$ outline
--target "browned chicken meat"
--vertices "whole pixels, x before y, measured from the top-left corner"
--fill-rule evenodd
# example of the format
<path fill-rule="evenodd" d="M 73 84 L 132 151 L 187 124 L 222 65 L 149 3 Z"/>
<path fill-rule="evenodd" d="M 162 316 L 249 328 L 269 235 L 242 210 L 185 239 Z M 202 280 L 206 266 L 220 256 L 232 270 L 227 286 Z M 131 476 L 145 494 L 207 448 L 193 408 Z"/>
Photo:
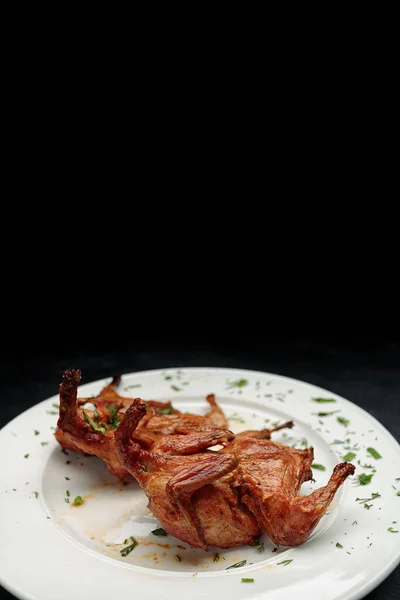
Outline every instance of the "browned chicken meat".
<path fill-rule="evenodd" d="M 60 412 L 55 437 L 63 448 L 97 456 L 103 460 L 112 474 L 123 480 L 130 473 L 121 465 L 114 448 L 114 438 L 115 432 L 126 410 L 133 403 L 133 398 L 121 397 L 116 390 L 121 378 L 117 377 L 95 397 L 91 398 L 78 398 L 78 388 L 81 378 L 80 370 L 67 370 L 63 375 L 63 379 L 60 388 Z M 209 412 L 203 416 L 184 414 L 172 407 L 171 402 L 146 401 L 148 412 L 134 434 L 143 446 L 151 448 L 158 438 L 165 438 L 166 435 L 195 427 L 210 427 L 217 426 L 221 428 L 226 428 L 227 424 L 226 418 L 215 400 L 214 395 L 210 395 L 206 398 L 210 406 Z M 91 410 L 84 408 L 87 403 L 94 405 L 95 409 Z"/>
<path fill-rule="evenodd" d="M 212 394 L 206 397 L 211 409 L 203 416 L 180 413 L 168 403 L 121 397 L 116 390 L 120 378 L 116 378 L 94 398 L 77 398 L 78 388 L 81 376 L 79 371 L 69 370 L 64 373 L 60 389 L 60 412 L 56 437 L 63 447 L 98 456 L 105 461 L 111 473 L 122 479 L 130 473 L 134 476 L 148 497 L 148 506 L 167 532 L 195 547 L 208 550 L 209 546 L 227 548 L 244 544 L 252 544 L 264 530 L 274 543 L 287 546 L 298 546 L 308 538 L 326 511 L 340 485 L 356 470 L 351 463 L 342 463 L 336 466 L 328 483 L 307 496 L 300 495 L 301 485 L 312 477 L 313 448 L 297 449 L 270 440 L 271 434 L 280 429 L 294 426 L 291 421 L 270 430 L 242 432 L 236 436 L 227 429 L 227 420 Z M 84 405 L 89 402 L 95 406 L 95 410 L 86 410 Z M 224 446 L 219 452 L 209 449 L 216 445 Z"/>
<path fill-rule="evenodd" d="M 238 463 L 237 474 L 237 483 L 240 487 L 241 498 L 255 516 L 259 525 L 277 545 L 296 546 L 304 542 L 310 535 L 327 509 L 340 485 L 356 470 L 351 463 L 341 463 L 336 466 L 327 485 L 316 490 L 308 496 L 299 495 L 301 484 L 313 478 L 311 467 L 314 455 L 313 448 L 299 450 L 267 439 L 260 439 L 255 436 L 247 436 L 242 434 L 227 445 L 224 451 L 234 455 Z"/>
<path fill-rule="evenodd" d="M 285 427 L 293 427 L 290 421 L 271 430 L 241 432 L 236 436 L 225 430 L 198 430 L 187 431 L 161 438 L 153 444 L 152 451 L 145 450 L 135 441 L 133 431 L 146 412 L 146 405 L 137 398 L 127 412 L 116 434 L 116 449 L 122 463 L 138 481 L 149 499 L 149 508 L 169 533 L 193 546 L 208 549 L 209 544 L 224 548 L 246 543 L 251 544 L 263 529 L 276 545 L 297 546 L 309 537 L 330 504 L 338 488 L 356 468 L 347 462 L 337 465 L 327 485 L 306 496 L 299 496 L 301 484 L 312 478 L 313 448 L 299 450 L 270 440 L 271 433 Z M 219 453 L 207 451 L 213 444 L 222 444 L 226 447 Z"/>
<path fill-rule="evenodd" d="M 182 429 L 180 434 L 175 433 L 164 437 L 155 442 L 151 451 L 142 448 L 138 442 L 133 440 L 135 430 L 146 412 L 146 405 L 141 399 L 135 399 L 126 414 L 115 435 L 115 447 L 121 463 L 137 480 L 147 496 L 149 508 L 165 529 L 169 533 L 193 546 L 208 550 L 209 545 L 225 548 L 246 544 L 253 544 L 255 539 L 261 532 L 256 520 L 242 503 L 235 487 L 233 474 L 237 466 L 237 461 L 233 455 L 214 452 L 206 449 L 216 444 L 225 444 L 235 437 L 230 431 L 216 428 Z"/>

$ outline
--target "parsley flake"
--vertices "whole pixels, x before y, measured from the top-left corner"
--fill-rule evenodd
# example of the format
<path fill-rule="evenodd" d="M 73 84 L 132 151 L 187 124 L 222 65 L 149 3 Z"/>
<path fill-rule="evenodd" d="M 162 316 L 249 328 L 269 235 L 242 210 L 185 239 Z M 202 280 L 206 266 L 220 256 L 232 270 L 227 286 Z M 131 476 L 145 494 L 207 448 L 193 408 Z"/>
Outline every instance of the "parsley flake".
<path fill-rule="evenodd" d="M 231 565 L 224 570 L 228 570 L 234 568 L 239 568 L 245 566 L 247 563 L 247 559 L 240 561 L 232 565 Z"/>
<path fill-rule="evenodd" d="M 324 466 L 321 464 L 313 463 L 311 466 L 312 469 L 316 469 L 319 470 L 324 471 L 326 470 L 325 466 Z"/>
<path fill-rule="evenodd" d="M 254 578 L 242 578 L 241 581 L 245 583 L 252 583 L 254 582 Z"/>
<path fill-rule="evenodd" d="M 373 474 L 370 474 L 368 475 L 364 473 L 360 474 L 359 474 L 357 478 L 360 485 L 366 485 L 370 483 L 373 476 Z"/>
<path fill-rule="evenodd" d="M 311 399 L 315 402 L 322 403 L 329 403 L 336 402 L 336 400 L 332 398 L 324 398 L 318 397 L 320 398 L 313 398 Z"/>
<path fill-rule="evenodd" d="M 229 386 L 232 387 L 236 387 L 241 388 L 249 384 L 247 379 L 240 379 L 232 382 L 229 382 Z"/>
<path fill-rule="evenodd" d="M 159 528 L 152 531 L 151 532 L 153 535 L 158 536 L 166 536 L 168 535 L 166 531 L 162 528 Z"/>
<path fill-rule="evenodd" d="M 368 450 L 367 451 L 373 458 L 378 459 L 382 458 L 382 457 L 374 448 L 370 447 L 366 449 Z"/>
<path fill-rule="evenodd" d="M 356 454 L 352 452 L 348 452 L 347 454 L 343 456 L 343 461 L 348 462 L 349 462 L 355 458 Z"/>
<path fill-rule="evenodd" d="M 288 560 L 284 560 L 276 564 L 278 565 L 282 565 L 286 566 L 292 562 L 294 560 L 292 559 L 286 559 Z"/>
<path fill-rule="evenodd" d="M 90 424 L 94 431 L 96 431 L 101 433 L 104 435 L 106 435 L 106 431 L 105 427 L 100 426 L 97 424 L 96 424 L 94 420 L 92 420 L 90 416 L 82 409 L 82 412 L 85 420 Z"/>
<path fill-rule="evenodd" d="M 130 539 L 132 543 L 121 550 L 120 553 L 123 557 L 127 556 L 138 544 L 134 537 L 131 536 Z"/>

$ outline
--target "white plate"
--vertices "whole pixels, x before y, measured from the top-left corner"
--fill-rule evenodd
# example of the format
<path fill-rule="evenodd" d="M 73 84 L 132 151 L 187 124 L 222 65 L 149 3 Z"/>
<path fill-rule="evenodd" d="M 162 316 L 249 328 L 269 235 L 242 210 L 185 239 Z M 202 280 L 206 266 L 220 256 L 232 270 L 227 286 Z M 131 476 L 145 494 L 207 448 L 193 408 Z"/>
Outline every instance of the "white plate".
<path fill-rule="evenodd" d="M 365 411 L 335 394 L 308 384 L 272 374 L 232 369 L 186 368 L 149 371 L 124 375 L 120 388 L 122 394 L 146 399 L 171 400 L 177 408 L 201 414 L 207 411 L 205 396 L 213 392 L 229 419 L 234 432 L 250 428 L 261 429 L 274 423 L 294 419 L 295 429 L 275 434 L 274 440 L 299 446 L 312 445 L 315 451 L 315 463 L 325 465 L 326 471 L 314 469 L 315 483 L 303 484 L 302 492 L 307 493 L 326 483 L 334 466 L 349 452 L 355 453 L 356 474 L 345 482 L 309 540 L 297 548 L 274 550 L 273 544 L 264 536 L 265 551 L 261 553 L 248 546 L 227 550 L 196 550 L 172 537 L 156 537 L 150 532 L 160 525 L 147 511 L 145 495 L 133 480 L 123 487 L 96 457 L 83 457 L 72 452 L 64 455 L 52 434 L 59 414 L 52 404 L 58 402 L 57 395 L 25 411 L 0 431 L 1 478 L 0 499 L 0 583 L 20 599 L 55 600 L 124 600 L 133 596 L 146 600 L 169 597 L 178 600 L 217 597 L 221 600 L 267 598 L 273 600 L 284 599 L 355 600 L 363 597 L 389 575 L 400 561 L 400 532 L 400 447 L 386 429 Z M 79 394 L 86 397 L 97 393 L 106 384 L 103 380 L 80 386 Z M 141 543 L 129 554 L 122 558 L 123 541 L 132 535 Z M 84 505 L 75 507 L 65 501 L 79 495 L 84 498 Z M 373 475 L 369 484 L 360 485 L 357 476 L 363 473 Z M 246 566 L 226 570 L 228 566 L 245 559 Z M 313 398 L 334 398 L 332 403 L 318 403 Z M 372 457 L 367 448 L 374 448 L 382 458 Z M 316 414 L 337 411 L 325 418 Z M 242 578 L 255 579 L 252 583 L 242 582 Z"/>

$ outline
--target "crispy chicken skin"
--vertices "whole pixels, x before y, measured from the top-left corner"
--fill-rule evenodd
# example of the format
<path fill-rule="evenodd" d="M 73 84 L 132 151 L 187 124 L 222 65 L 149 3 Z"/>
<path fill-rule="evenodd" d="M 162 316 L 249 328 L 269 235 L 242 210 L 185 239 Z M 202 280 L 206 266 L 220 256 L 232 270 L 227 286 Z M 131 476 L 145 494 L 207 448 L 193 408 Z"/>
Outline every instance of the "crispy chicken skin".
<path fill-rule="evenodd" d="M 115 430 L 108 427 L 102 427 L 104 433 L 95 431 L 90 424 L 85 420 L 83 411 L 77 404 L 84 404 L 89 401 L 95 404 L 98 415 L 97 422 L 109 424 L 113 419 L 113 415 L 105 405 L 112 406 L 112 402 L 118 402 L 118 394 L 114 394 L 113 383 L 102 390 L 97 398 L 85 399 L 77 399 L 78 388 L 81 377 L 80 370 L 67 370 L 63 376 L 63 380 L 60 386 L 60 412 L 55 437 L 62 447 L 84 453 L 98 456 L 105 462 L 111 473 L 122 480 L 130 474 L 120 463 L 114 449 L 114 438 Z M 95 412 L 87 410 L 86 412 L 93 420 Z"/>
<path fill-rule="evenodd" d="M 316 490 L 308 496 L 299 495 L 301 485 L 312 478 L 311 464 L 314 454 L 312 447 L 301 451 L 267 439 L 258 439 L 250 437 L 242 437 L 229 444 L 225 451 L 233 452 L 238 463 L 237 478 L 243 503 L 247 505 L 256 518 L 260 526 L 276 545 L 296 546 L 304 542 L 310 535 L 327 509 L 340 485 L 356 470 L 351 463 L 341 463 L 336 466 L 327 485 Z"/>
<path fill-rule="evenodd" d="M 115 389 L 121 379 L 117 377 L 94 398 L 76 398 L 81 375 L 79 370 L 69 370 L 64 373 L 60 389 L 60 414 L 55 435 L 62 447 L 95 455 L 105 461 L 110 472 L 123 480 L 129 473 L 134 476 L 148 497 L 148 506 L 167 532 L 195 547 L 207 549 L 211 546 L 226 548 L 253 543 L 263 530 L 276 545 L 297 546 L 307 540 L 332 501 L 338 488 L 356 469 L 351 463 L 341 463 L 336 466 L 327 484 L 307 496 L 299 495 L 302 483 L 312 478 L 313 448 L 297 449 L 270 440 L 271 434 L 280 429 L 294 426 L 291 421 L 270 430 L 245 431 L 235 435 L 227 429 L 227 421 L 213 394 L 206 397 L 211 409 L 203 416 L 180 413 L 168 403 L 121 397 Z M 215 452 L 208 449 L 216 445 L 223 445 L 222 451 Z M 95 406 L 95 410 L 85 410 L 84 405 L 89 402 Z"/>
<path fill-rule="evenodd" d="M 57 440 L 63 448 L 97 456 L 103 460 L 112 474 L 121 479 L 129 475 L 128 471 L 121 465 L 115 452 L 114 443 L 115 431 L 126 410 L 132 403 L 134 399 L 121 396 L 117 393 L 116 389 L 122 377 L 116 376 L 95 398 L 77 398 L 81 374 L 79 370 L 67 370 L 63 375 L 62 382 L 60 386 L 60 413 L 55 434 Z M 176 431 L 186 430 L 190 433 L 190 428 L 197 427 L 211 427 L 215 425 L 221 428 L 226 428 L 227 422 L 223 412 L 215 401 L 213 394 L 206 397 L 211 409 L 204 416 L 184 414 L 172 407 L 171 402 L 161 402 L 153 400 L 146 401 L 148 411 L 135 431 L 136 438 L 144 447 L 151 448 L 156 441 Z M 95 406 L 95 411 L 83 408 L 88 402 Z M 88 421 L 87 416 L 100 428 L 96 431 Z"/>
<path fill-rule="evenodd" d="M 226 443 L 235 436 L 229 431 L 215 428 L 191 429 L 164 437 L 155 443 L 151 451 L 144 449 L 133 438 L 133 433 L 146 412 L 146 405 L 141 399 L 135 399 L 125 415 L 115 435 L 115 447 L 121 463 L 136 478 L 149 500 L 148 507 L 160 522 L 167 532 L 195 547 L 199 547 L 207 550 L 210 545 L 225 548 L 246 544 L 254 544 L 254 538 L 260 534 L 260 530 L 254 518 L 242 503 L 234 486 L 234 479 L 228 477 L 238 465 L 234 456 L 227 453 L 221 454 L 206 450 L 213 445 Z"/>

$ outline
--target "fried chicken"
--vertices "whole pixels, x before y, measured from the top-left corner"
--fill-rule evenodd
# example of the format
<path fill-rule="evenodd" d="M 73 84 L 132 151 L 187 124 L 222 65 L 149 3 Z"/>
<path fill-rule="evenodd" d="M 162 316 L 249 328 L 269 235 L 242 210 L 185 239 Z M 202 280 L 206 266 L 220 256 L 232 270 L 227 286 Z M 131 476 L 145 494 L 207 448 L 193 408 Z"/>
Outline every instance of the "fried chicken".
<path fill-rule="evenodd" d="M 122 379 L 118 376 L 113 378 L 112 382 L 101 390 L 97 396 L 92 398 L 77 398 L 81 374 L 79 370 L 67 370 L 63 375 L 63 379 L 60 388 L 60 413 L 55 434 L 57 440 L 63 448 L 97 456 L 103 460 L 112 474 L 121 479 L 129 475 L 128 471 L 121 465 L 115 452 L 114 443 L 114 434 L 126 410 L 133 403 L 133 398 L 122 397 L 115 389 Z M 172 407 L 171 402 L 161 402 L 153 400 L 146 401 L 148 412 L 135 431 L 136 438 L 144 447 L 151 448 L 155 442 L 171 433 L 185 430 L 195 427 L 211 427 L 215 424 L 223 428 L 227 425 L 226 419 L 212 394 L 206 397 L 211 409 L 205 416 L 185 414 Z M 88 403 L 95 405 L 95 410 L 90 410 L 83 407 Z"/>
<path fill-rule="evenodd" d="M 304 542 L 310 535 L 327 509 L 340 485 L 356 470 L 353 464 L 341 463 L 336 466 L 327 485 L 306 496 L 299 495 L 301 485 L 312 478 L 313 448 L 297 449 L 266 439 L 258 439 L 254 437 L 238 437 L 224 450 L 234 454 L 238 463 L 237 480 L 240 490 L 242 502 L 247 505 L 256 518 L 259 525 L 267 534 L 275 544 L 287 546 L 296 546 Z"/>
<path fill-rule="evenodd" d="M 234 485 L 234 478 L 228 476 L 237 468 L 237 461 L 233 455 L 214 452 L 206 449 L 216 444 L 225 444 L 235 436 L 229 431 L 215 428 L 187 429 L 179 434 L 165 436 L 156 442 L 151 451 L 142 448 L 138 442 L 133 440 L 134 432 L 147 410 L 144 402 L 136 398 L 125 415 L 115 434 L 115 448 L 121 463 L 136 479 L 148 497 L 148 507 L 167 532 L 194 547 L 199 547 L 207 550 L 210 545 L 225 548 L 246 544 L 253 544 L 256 537 L 260 535 L 260 530 L 255 519 L 241 502 Z"/>

